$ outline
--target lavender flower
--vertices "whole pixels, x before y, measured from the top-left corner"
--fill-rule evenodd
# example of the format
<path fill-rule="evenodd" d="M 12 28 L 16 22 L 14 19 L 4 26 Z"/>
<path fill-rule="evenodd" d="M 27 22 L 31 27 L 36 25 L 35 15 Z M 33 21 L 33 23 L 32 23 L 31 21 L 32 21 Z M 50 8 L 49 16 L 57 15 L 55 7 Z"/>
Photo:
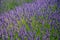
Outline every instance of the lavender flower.
<path fill-rule="evenodd" d="M 35 2 L 32 3 L 25 3 L 25 4 L 23 4 L 22 6 L 15 7 L 15 9 L 11 10 L 10 11 L 6 12 L 0 16 L 0 36 L 2 40 L 20 40 L 21 39 L 21 40 L 25 40 L 25 38 L 27 38 L 26 40 L 48 40 L 52 38 L 52 40 L 54 40 L 55 38 L 58 39 L 59 32 L 58 32 L 59 30 L 58 28 L 60 28 L 58 24 L 60 23 L 57 21 L 60 20 L 60 14 L 58 13 L 57 6 L 56 6 L 56 2 L 57 0 L 35 0 Z M 57 35 L 55 37 L 51 37 L 55 35 Z M 55 34 L 55 33 L 57 33 Z M 47 38 L 47 37 L 49 37 Z M 57 30 L 58 29 L 58 30 Z M 60 37 L 60 36 L 59 37 Z M 54 39 L 53 38 L 54 38 Z"/>

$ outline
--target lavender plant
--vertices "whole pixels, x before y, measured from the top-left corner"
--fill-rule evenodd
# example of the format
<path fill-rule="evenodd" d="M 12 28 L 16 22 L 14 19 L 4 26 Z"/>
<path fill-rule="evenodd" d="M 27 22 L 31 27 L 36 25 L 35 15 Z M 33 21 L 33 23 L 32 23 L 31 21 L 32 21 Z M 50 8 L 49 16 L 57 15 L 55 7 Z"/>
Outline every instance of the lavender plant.
<path fill-rule="evenodd" d="M 31 3 L 27 3 L 21 6 L 17 7 L 13 10 L 11 10 L 7 12 L 3 13 L 5 14 L 0 15 L 0 40 L 59 40 L 60 38 L 59 39 L 60 35 L 59 37 L 60 33 L 60 20 L 59 22 L 60 18 L 60 12 L 59 14 L 57 4 L 54 4 L 58 1 L 54 0 L 53 1 L 47 0 L 36 0 L 35 2 Z"/>

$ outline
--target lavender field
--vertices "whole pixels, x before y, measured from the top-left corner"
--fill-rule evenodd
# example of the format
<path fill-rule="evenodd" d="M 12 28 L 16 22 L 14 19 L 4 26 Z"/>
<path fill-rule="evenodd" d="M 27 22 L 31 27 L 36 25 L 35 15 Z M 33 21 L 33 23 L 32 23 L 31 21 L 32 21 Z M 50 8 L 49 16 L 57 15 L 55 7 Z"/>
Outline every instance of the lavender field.
<path fill-rule="evenodd" d="M 1 6 L 0 9 L 0 40 L 60 40 L 60 1 L 58 0 L 14 0 L 16 1 L 12 0 L 2 0 Z"/>

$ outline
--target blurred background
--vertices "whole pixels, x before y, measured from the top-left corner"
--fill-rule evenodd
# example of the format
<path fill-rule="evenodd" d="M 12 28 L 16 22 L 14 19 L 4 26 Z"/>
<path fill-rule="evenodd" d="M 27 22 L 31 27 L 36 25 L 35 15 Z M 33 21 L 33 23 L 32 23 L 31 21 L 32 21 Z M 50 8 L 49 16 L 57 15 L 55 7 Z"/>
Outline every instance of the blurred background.
<path fill-rule="evenodd" d="M 0 0 L 0 13 L 2 13 L 6 11 L 8 11 L 15 8 L 16 6 L 20 6 L 24 4 L 25 3 L 30 3 L 34 1 L 35 0 Z"/>

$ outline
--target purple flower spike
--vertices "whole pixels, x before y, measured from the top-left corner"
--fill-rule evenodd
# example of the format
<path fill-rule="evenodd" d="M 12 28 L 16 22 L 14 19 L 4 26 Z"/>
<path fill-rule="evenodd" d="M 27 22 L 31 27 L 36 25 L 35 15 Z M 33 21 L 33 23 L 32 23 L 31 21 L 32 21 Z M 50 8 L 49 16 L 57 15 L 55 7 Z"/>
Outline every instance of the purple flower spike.
<path fill-rule="evenodd" d="M 4 26 L 3 31 L 3 35 L 8 35 L 7 32 L 6 28 Z"/>
<path fill-rule="evenodd" d="M 25 36 L 26 34 L 26 32 L 25 27 L 21 27 L 23 28 L 20 28 L 19 35 L 21 36 Z"/>

